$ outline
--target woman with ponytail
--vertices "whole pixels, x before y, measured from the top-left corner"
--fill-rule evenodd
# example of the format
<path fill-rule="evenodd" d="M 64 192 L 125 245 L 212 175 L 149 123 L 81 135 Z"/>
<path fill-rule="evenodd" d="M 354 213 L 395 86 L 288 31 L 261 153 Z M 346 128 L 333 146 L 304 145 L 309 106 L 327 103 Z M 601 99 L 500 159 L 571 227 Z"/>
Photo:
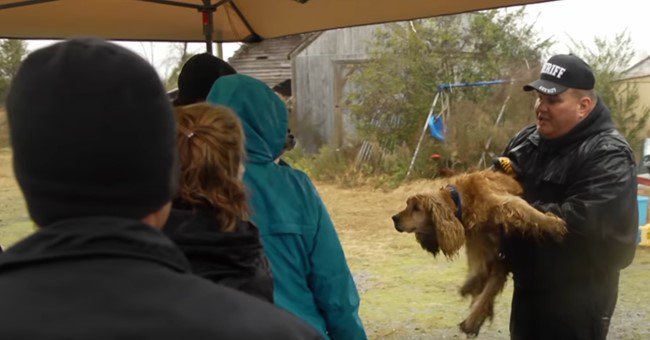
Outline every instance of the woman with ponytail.
<path fill-rule="evenodd" d="M 217 283 L 240 290 L 273 303 L 273 283 L 270 269 L 260 241 L 258 229 L 248 220 L 249 212 L 245 190 L 242 180 L 245 158 L 244 133 L 238 117 L 227 108 L 202 103 L 176 108 L 177 130 L 180 169 L 178 190 L 170 217 L 163 230 L 184 252 L 196 274 Z"/>

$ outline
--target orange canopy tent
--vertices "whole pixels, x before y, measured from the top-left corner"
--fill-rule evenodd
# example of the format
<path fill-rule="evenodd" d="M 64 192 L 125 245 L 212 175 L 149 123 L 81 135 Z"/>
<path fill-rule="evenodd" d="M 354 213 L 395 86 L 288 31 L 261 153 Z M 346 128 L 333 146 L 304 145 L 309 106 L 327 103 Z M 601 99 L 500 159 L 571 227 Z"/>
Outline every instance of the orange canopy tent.
<path fill-rule="evenodd" d="M 217 0 L 37 0 L 0 0 L 0 37 L 28 39 L 60 39 L 72 36 L 91 35 L 113 40 L 165 41 L 209 41 L 218 42 L 253 41 L 300 33 L 368 24 L 437 16 L 493 8 L 549 1 L 547 0 Z"/>

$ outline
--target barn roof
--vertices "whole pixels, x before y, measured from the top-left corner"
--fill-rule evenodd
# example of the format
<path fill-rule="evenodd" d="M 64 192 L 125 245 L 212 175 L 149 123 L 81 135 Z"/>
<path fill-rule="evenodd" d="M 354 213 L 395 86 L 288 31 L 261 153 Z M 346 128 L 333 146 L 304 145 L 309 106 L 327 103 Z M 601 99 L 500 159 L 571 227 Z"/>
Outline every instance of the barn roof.
<path fill-rule="evenodd" d="M 264 40 L 260 42 L 244 44 L 228 61 L 239 73 L 245 74 L 261 80 L 271 87 L 273 87 L 284 81 L 292 78 L 291 60 L 291 56 L 298 52 L 308 45 L 317 37 L 319 33 L 308 33 Z"/>
<path fill-rule="evenodd" d="M 623 74 L 622 80 L 630 79 L 635 78 L 645 77 L 650 75 L 650 56 L 641 60 L 634 65 L 627 69 Z"/>

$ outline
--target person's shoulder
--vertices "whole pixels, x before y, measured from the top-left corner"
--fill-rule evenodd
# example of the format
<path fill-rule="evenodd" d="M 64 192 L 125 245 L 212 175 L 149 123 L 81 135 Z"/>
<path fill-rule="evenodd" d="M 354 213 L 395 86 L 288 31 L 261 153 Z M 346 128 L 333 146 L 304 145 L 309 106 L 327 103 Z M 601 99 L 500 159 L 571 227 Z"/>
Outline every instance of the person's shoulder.
<path fill-rule="evenodd" d="M 192 220 L 195 218 L 195 214 L 189 210 L 173 209 L 170 212 L 169 216 L 163 228 L 163 232 L 168 235 L 178 232 L 182 229 L 187 222 Z"/>
<path fill-rule="evenodd" d="M 614 145 L 618 147 L 627 148 L 631 148 L 628 142 L 622 134 L 616 129 L 611 129 L 600 132 L 602 133 L 597 134 L 595 139 L 599 145 Z"/>
<path fill-rule="evenodd" d="M 295 177 L 304 182 L 312 183 L 311 178 L 303 171 L 299 169 L 293 168 L 288 168 L 288 169 Z"/>
<path fill-rule="evenodd" d="M 182 300 L 175 302 L 175 312 L 183 314 L 186 320 L 198 328 L 226 338 L 303 339 L 316 339 L 320 338 L 317 332 L 300 320 L 286 312 L 265 301 L 224 286 L 218 285 L 197 277 L 186 281 L 187 285 L 181 289 L 185 292 Z"/>
<path fill-rule="evenodd" d="M 531 125 L 527 126 L 514 135 L 510 140 L 507 145 L 504 154 L 523 144 L 527 141 L 536 133 L 537 129 L 536 124 Z"/>
<path fill-rule="evenodd" d="M 535 124 L 532 124 L 525 127 L 517 133 L 515 135 L 511 140 L 513 142 L 517 141 L 520 142 L 526 139 L 532 135 L 537 131 L 537 128 Z"/>
<path fill-rule="evenodd" d="M 296 182 L 302 186 L 309 187 L 313 187 L 313 183 L 308 174 L 303 171 L 299 169 L 288 166 L 278 165 L 278 169 L 282 172 L 289 178 Z"/>
<path fill-rule="evenodd" d="M 584 142 L 583 147 L 588 154 L 601 155 L 605 154 L 610 155 L 625 155 L 630 161 L 634 162 L 634 154 L 630 145 L 622 134 L 617 129 L 611 129 L 600 132 Z"/>
<path fill-rule="evenodd" d="M 167 236 L 173 239 L 178 236 L 189 233 L 212 232 L 218 232 L 221 230 L 221 226 L 215 216 L 215 212 L 208 210 L 203 210 L 199 209 L 195 210 L 181 209 L 172 209 L 168 219 L 162 230 Z"/>

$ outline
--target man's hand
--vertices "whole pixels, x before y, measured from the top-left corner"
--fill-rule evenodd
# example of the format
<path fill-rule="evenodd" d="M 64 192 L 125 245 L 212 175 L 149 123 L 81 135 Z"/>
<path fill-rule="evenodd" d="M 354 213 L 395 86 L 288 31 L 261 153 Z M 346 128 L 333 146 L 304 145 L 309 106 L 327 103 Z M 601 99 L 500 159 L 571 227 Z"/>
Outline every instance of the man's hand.
<path fill-rule="evenodd" d="M 504 173 L 509 175 L 513 177 L 517 177 L 520 171 L 517 165 L 512 162 L 508 157 L 498 157 L 492 159 L 493 169 Z"/>

